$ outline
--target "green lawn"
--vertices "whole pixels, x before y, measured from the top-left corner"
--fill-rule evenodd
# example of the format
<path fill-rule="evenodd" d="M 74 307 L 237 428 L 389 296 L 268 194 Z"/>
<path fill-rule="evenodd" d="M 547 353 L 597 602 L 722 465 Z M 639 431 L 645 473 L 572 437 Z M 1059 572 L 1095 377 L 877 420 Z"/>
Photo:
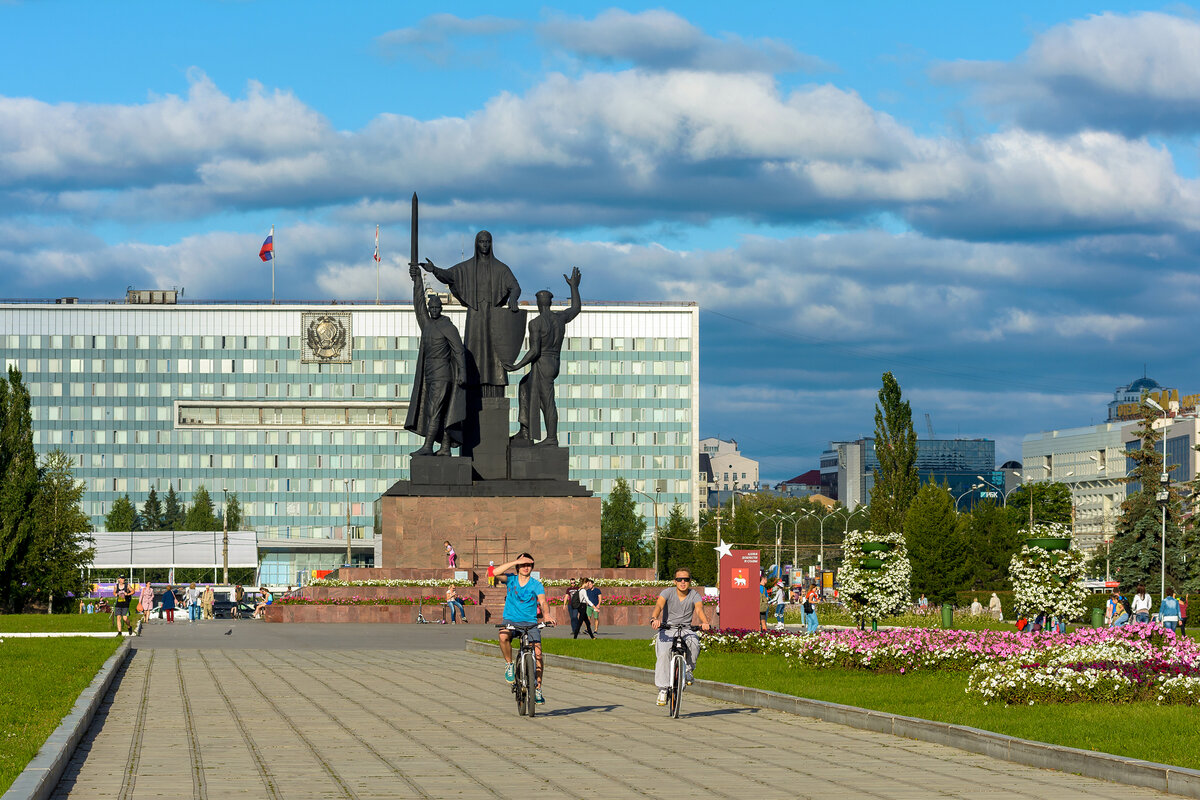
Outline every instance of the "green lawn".
<path fill-rule="evenodd" d="M 800 668 L 788 665 L 782 655 L 702 653 L 696 673 L 698 678 L 758 688 L 803 697 L 927 719 L 970 726 L 1027 739 L 1104 752 L 1192 768 L 1200 768 L 1200 725 L 1196 724 L 1197 708 L 1182 706 L 1157 706 L 1150 703 L 1103 705 L 1081 703 L 1007 707 L 984 704 L 979 698 L 965 694 L 967 673 L 941 672 L 913 672 L 903 675 L 885 675 L 853 670 Z M 547 652 L 648 668 L 654 667 L 654 653 L 644 640 L 578 640 L 547 638 L 542 643 Z"/>
<path fill-rule="evenodd" d="M 93 632 L 112 631 L 115 636 L 116 626 L 113 617 L 108 614 L 95 613 L 93 614 L 14 614 L 0 615 L 0 635 L 6 632 Z M 138 618 L 137 611 L 130 609 L 130 621 L 135 625 Z"/>
<path fill-rule="evenodd" d="M 5 639 L 0 643 L 0 733 L 0 793 L 5 792 L 72 707 L 80 693 L 94 678 L 101 665 L 119 646 L 120 640 L 115 637 L 108 638 Z"/>

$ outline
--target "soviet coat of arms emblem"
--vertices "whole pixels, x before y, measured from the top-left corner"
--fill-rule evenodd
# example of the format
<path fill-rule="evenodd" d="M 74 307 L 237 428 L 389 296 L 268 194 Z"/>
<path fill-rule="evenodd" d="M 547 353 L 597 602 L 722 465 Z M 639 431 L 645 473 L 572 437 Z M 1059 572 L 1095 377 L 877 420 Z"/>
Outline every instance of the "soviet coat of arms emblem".
<path fill-rule="evenodd" d="M 350 315 L 341 313 L 313 313 L 303 315 L 304 341 L 304 362 L 311 363 L 349 362 L 350 352 L 348 345 L 350 338 Z"/>

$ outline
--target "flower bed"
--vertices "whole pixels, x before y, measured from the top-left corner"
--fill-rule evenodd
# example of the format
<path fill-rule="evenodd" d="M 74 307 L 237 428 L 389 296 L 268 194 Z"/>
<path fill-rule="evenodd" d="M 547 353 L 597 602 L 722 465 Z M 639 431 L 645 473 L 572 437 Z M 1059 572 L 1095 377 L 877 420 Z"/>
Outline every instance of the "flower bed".
<path fill-rule="evenodd" d="M 439 579 L 382 579 L 346 581 L 337 579 L 319 578 L 310 581 L 307 585 L 317 587 L 427 587 L 472 586 L 473 582 L 469 580 Z"/>
<path fill-rule="evenodd" d="M 274 605 L 333 606 L 352 606 L 361 605 L 365 606 L 382 605 L 434 605 L 446 602 L 444 596 L 428 596 L 420 598 L 366 598 L 362 597 L 313 599 L 309 598 L 288 596 L 274 600 Z M 467 606 L 476 605 L 475 600 L 468 598 L 459 598 Z"/>
<path fill-rule="evenodd" d="M 1018 703 L 1091 701 L 1096 702 L 1126 702 L 1136 700 L 1192 704 L 1200 702 L 1200 649 L 1194 640 L 1181 637 L 1151 622 L 1109 629 L 1080 629 L 1069 634 L 925 629 L 901 629 L 877 632 L 853 630 L 830 631 L 811 636 L 769 631 L 723 631 L 702 640 L 704 649 L 722 652 L 778 653 L 800 667 L 857 669 L 903 674 L 915 670 L 970 671 L 967 692 L 979 695 L 985 702 Z"/>

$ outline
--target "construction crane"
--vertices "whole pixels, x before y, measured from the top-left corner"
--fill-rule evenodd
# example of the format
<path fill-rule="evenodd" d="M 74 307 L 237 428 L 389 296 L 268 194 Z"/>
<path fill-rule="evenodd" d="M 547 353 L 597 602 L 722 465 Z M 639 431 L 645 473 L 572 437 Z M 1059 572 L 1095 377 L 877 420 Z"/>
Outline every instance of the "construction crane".
<path fill-rule="evenodd" d="M 932 424 L 931 416 L 927 411 L 924 416 L 925 416 L 926 425 L 929 436 L 931 440 L 936 438 Z"/>

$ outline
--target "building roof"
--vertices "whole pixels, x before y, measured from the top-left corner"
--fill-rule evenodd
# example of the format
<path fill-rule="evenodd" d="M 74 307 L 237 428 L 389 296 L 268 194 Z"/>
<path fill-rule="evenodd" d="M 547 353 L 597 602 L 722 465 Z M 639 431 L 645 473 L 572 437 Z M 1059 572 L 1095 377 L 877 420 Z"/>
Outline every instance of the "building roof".
<path fill-rule="evenodd" d="M 1153 390 L 1162 388 L 1160 384 L 1154 380 L 1147 377 L 1143 377 L 1134 381 L 1129 385 L 1128 390 L 1133 391 Z"/>
<path fill-rule="evenodd" d="M 825 507 L 827 509 L 831 509 L 838 505 L 838 501 L 832 499 L 826 496 L 819 494 L 813 494 L 804 499 L 818 503 Z"/>
<path fill-rule="evenodd" d="M 820 485 L 820 470 L 814 469 L 790 479 L 783 481 L 784 484 L 813 486 Z"/>

